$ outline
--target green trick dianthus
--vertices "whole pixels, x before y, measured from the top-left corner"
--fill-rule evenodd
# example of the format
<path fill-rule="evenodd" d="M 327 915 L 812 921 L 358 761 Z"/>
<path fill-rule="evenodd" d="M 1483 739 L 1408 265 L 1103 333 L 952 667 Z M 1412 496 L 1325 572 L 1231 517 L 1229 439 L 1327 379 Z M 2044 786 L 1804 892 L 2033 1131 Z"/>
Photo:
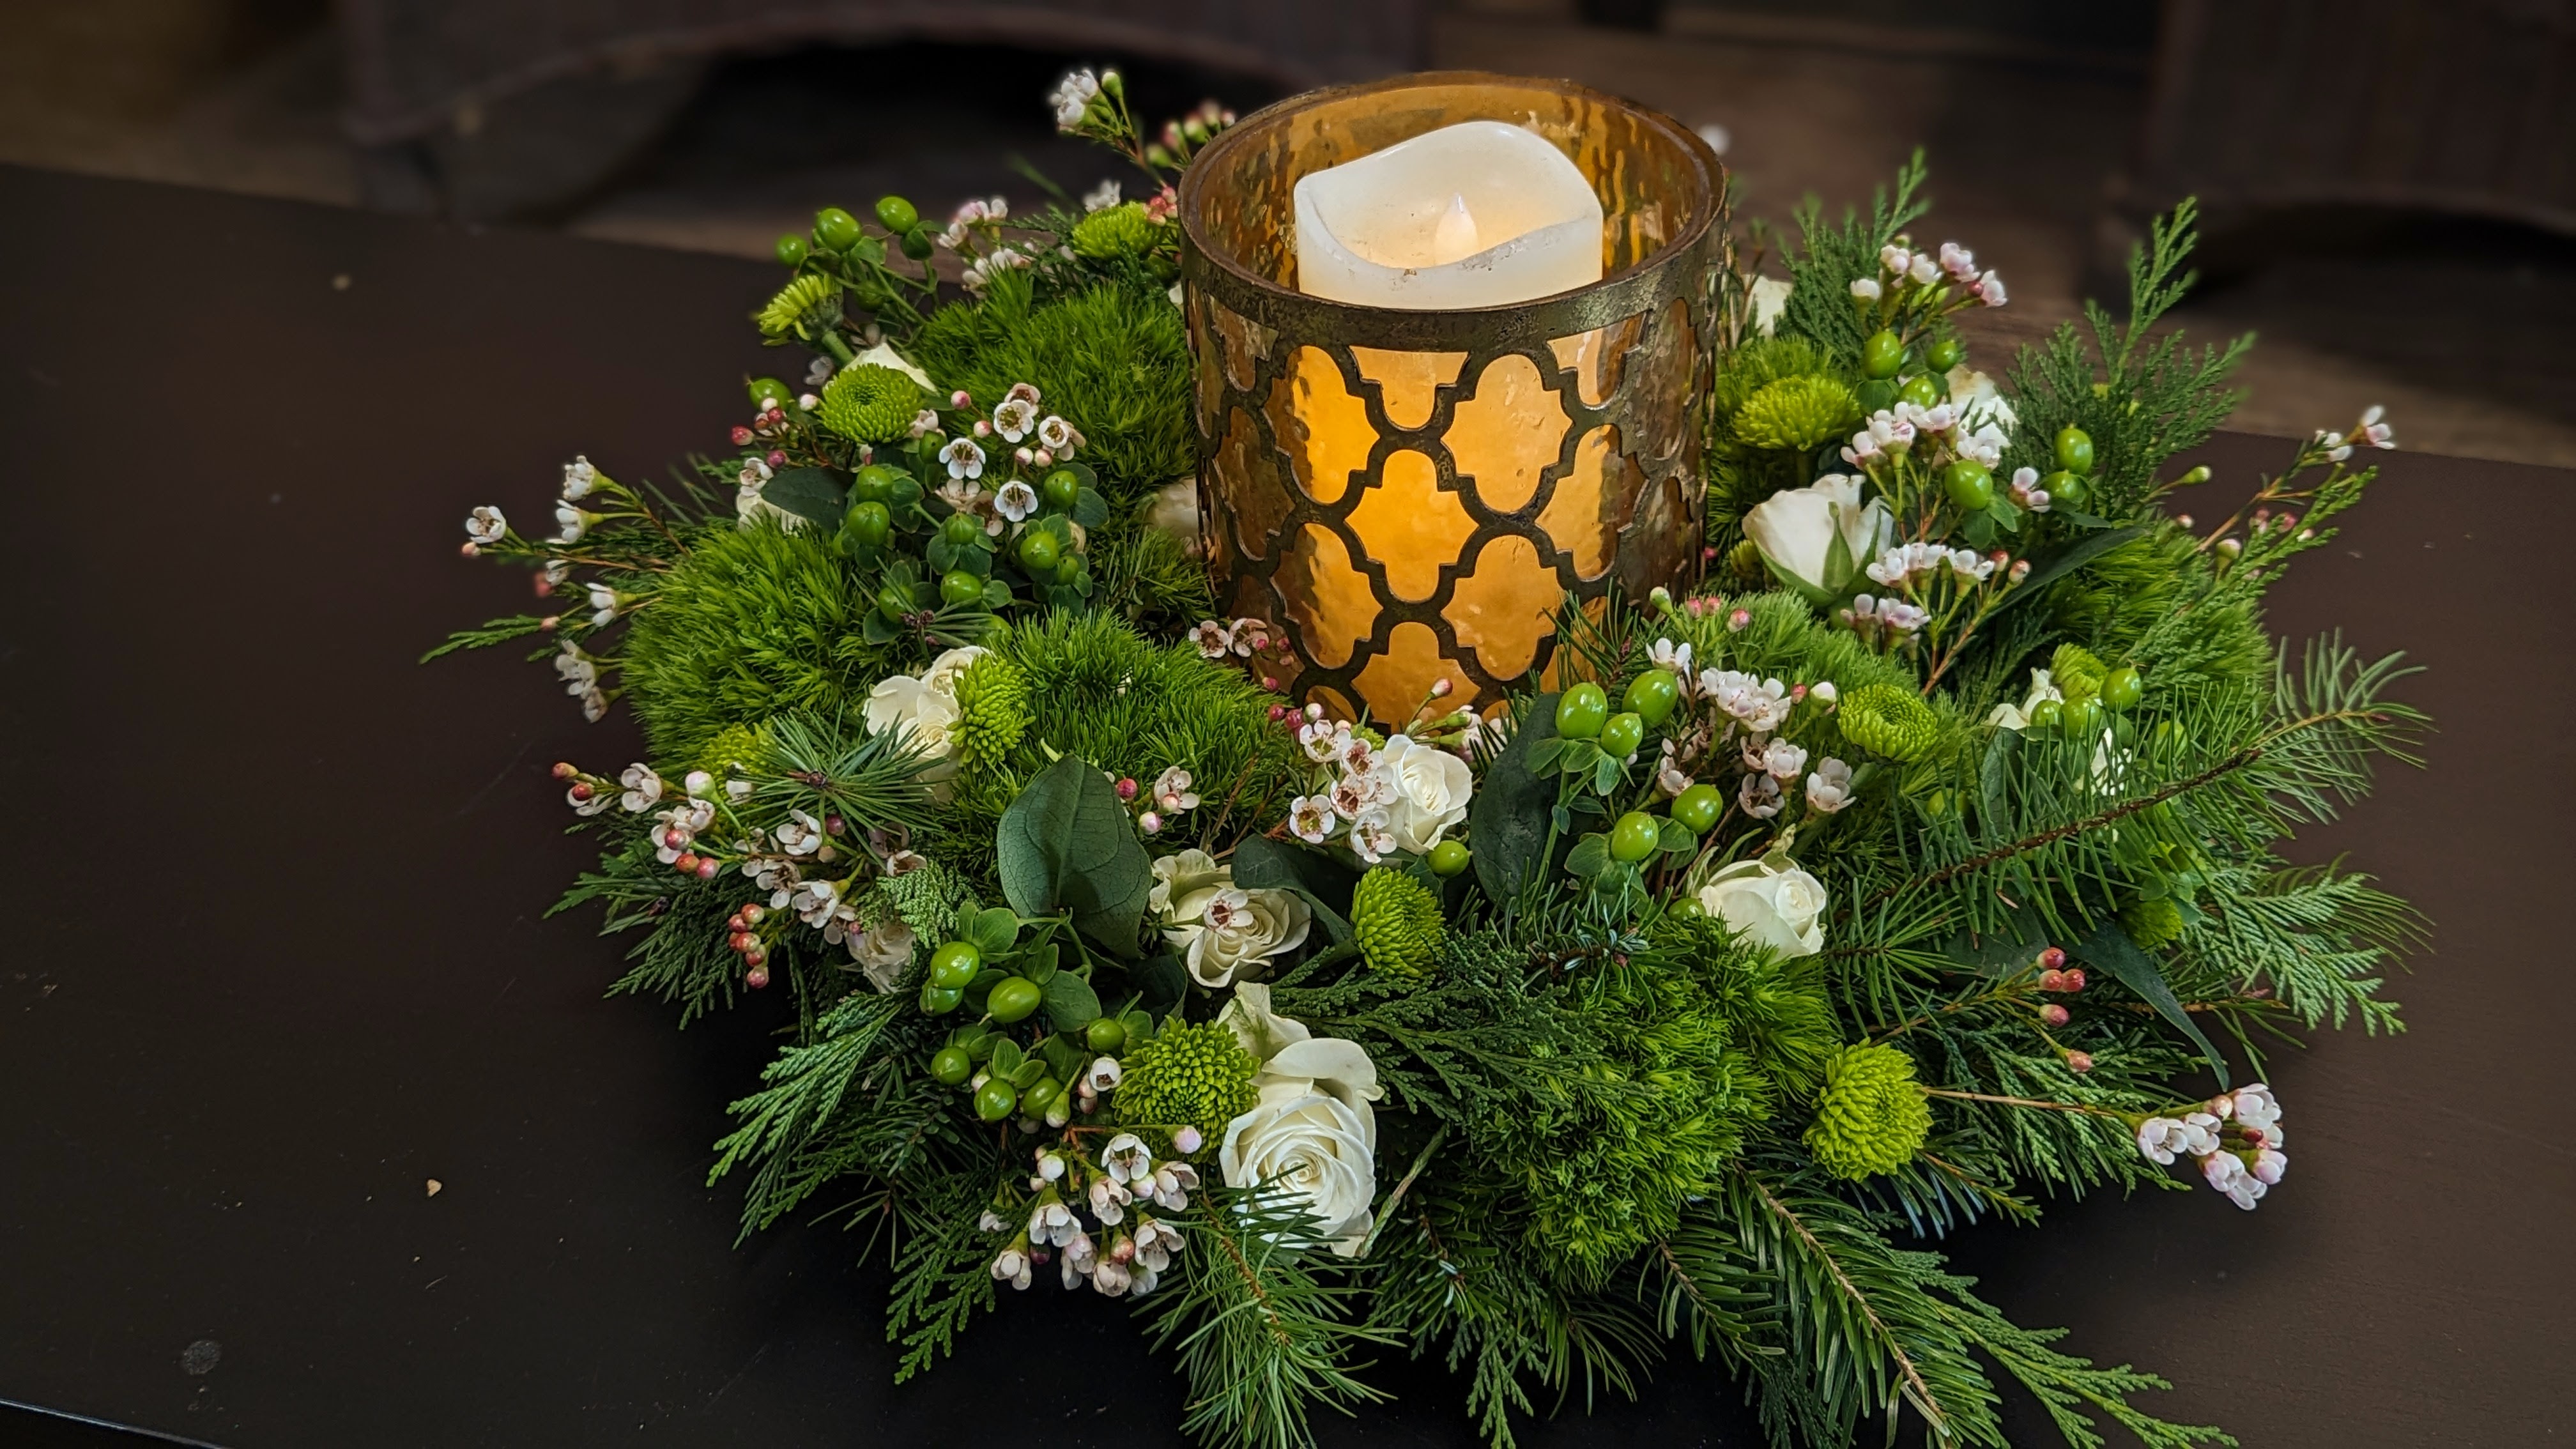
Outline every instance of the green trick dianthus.
<path fill-rule="evenodd" d="M 1844 737 L 1867 751 L 1895 761 L 1908 762 L 1923 758 L 1939 742 L 1940 728 L 1936 714 L 1917 694 L 1900 686 L 1882 683 L 1863 686 L 1850 692 L 1841 703 L 1839 722 Z"/>
<path fill-rule="evenodd" d="M 998 766 L 1019 743 L 1030 722 L 1027 680 L 1021 669 L 1007 659 L 988 653 L 976 659 L 959 676 L 955 688 L 961 717 L 950 733 L 963 768 L 981 772 Z"/>
<path fill-rule="evenodd" d="M 1070 242 L 1077 255 L 1094 260 L 1110 260 L 1123 257 L 1142 257 L 1157 247 L 1164 230 L 1149 218 L 1142 203 L 1130 202 L 1088 213 L 1073 229 Z"/>
<path fill-rule="evenodd" d="M 869 364 L 846 368 L 835 375 L 823 390 L 817 416 L 823 427 L 851 440 L 871 444 L 891 442 L 905 437 L 920 407 L 921 391 L 911 378 L 895 368 Z"/>
<path fill-rule="evenodd" d="M 1167 1022 L 1152 1039 L 1130 1051 L 1121 1061 L 1121 1078 L 1112 1105 L 1121 1123 L 1170 1127 L 1189 1125 L 1199 1128 L 1211 1147 L 1221 1138 L 1227 1124 L 1253 1107 L 1257 1095 L 1252 1083 L 1258 1064 L 1227 1027 L 1217 1022 L 1191 1023 L 1175 1020 Z"/>
<path fill-rule="evenodd" d="M 755 324 L 765 337 L 780 341 L 792 336 L 810 339 L 836 324 L 841 316 L 839 287 L 824 277 L 809 273 L 796 276 L 754 315 Z"/>
<path fill-rule="evenodd" d="M 1806 451 L 1849 430 L 1862 414 L 1851 388 L 1829 376 L 1805 375 L 1776 379 L 1755 392 L 1734 415 L 1732 424 L 1736 437 L 1745 445 L 1760 449 Z"/>
<path fill-rule="evenodd" d="M 1815 1119 L 1803 1139 L 1819 1164 L 1837 1176 L 1851 1181 L 1892 1171 L 1909 1161 L 1927 1138 L 1931 1124 L 1928 1102 L 1916 1083 L 1914 1061 L 1893 1046 L 1857 1044 L 1844 1048 L 1825 1064 L 1825 1083 Z"/>
<path fill-rule="evenodd" d="M 1353 930 L 1367 966 L 1379 972 L 1411 981 L 1427 980 L 1432 974 L 1445 925 L 1436 895 L 1415 878 L 1397 870 L 1378 866 L 1364 873 L 1354 892 L 1352 908 Z"/>

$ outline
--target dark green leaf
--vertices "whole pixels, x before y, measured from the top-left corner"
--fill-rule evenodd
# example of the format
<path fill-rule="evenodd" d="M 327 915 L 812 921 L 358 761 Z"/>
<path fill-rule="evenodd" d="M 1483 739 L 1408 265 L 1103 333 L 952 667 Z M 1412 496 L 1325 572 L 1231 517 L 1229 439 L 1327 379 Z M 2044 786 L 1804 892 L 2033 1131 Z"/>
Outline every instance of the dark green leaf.
<path fill-rule="evenodd" d="M 1128 968 L 1128 979 L 1140 996 L 1137 1010 L 1121 1014 L 1122 1022 L 1133 1018 L 1152 1019 L 1148 1013 L 1157 1015 L 1171 1011 L 1184 999 L 1189 982 L 1185 967 L 1177 956 L 1167 953 L 1151 957 Z"/>
<path fill-rule="evenodd" d="M 966 939 L 976 946 L 980 954 L 987 957 L 997 956 L 1009 950 L 1016 940 L 1019 927 L 1018 916 L 1005 907 L 992 907 L 979 911 L 970 919 L 960 923 Z"/>
<path fill-rule="evenodd" d="M 1104 497 L 1093 489 L 1086 487 L 1081 492 L 1072 513 L 1074 521 L 1086 529 L 1096 529 L 1108 522 L 1109 506 Z"/>
<path fill-rule="evenodd" d="M 1678 821 L 1665 817 L 1659 823 L 1658 850 L 1663 853 L 1679 855 L 1694 852 L 1698 847 L 1698 838 L 1689 828 Z"/>
<path fill-rule="evenodd" d="M 812 466 L 779 470 L 760 491 L 762 500 L 788 512 L 831 529 L 838 529 L 846 506 L 844 486 L 830 471 Z"/>
<path fill-rule="evenodd" d="M 2008 590 L 1996 604 L 1989 618 L 2023 599 L 2039 593 L 2045 585 L 2121 545 L 2145 534 L 2149 525 L 2134 524 L 2107 532 L 2093 533 L 2066 543 L 2042 557 L 2032 559 L 2032 572 L 2021 584 Z"/>
<path fill-rule="evenodd" d="M 1018 1069 L 1026 1059 L 1022 1050 L 1015 1042 L 1005 1038 L 997 1038 L 988 1062 L 989 1069 L 994 1075 L 1007 1077 Z"/>
<path fill-rule="evenodd" d="M 2073 954 L 2106 970 L 2199 1046 L 2222 1090 L 2229 1086 L 2229 1071 L 2222 1056 L 2180 1003 L 2155 961 L 2139 948 L 2116 920 L 2106 920 Z"/>
<path fill-rule="evenodd" d="M 1612 861 L 1608 848 L 1608 836 L 1596 833 L 1586 835 L 1576 842 L 1566 860 L 1566 869 L 1574 875 L 1588 879 L 1599 875 L 1610 868 Z"/>
<path fill-rule="evenodd" d="M 1045 984 L 1044 1005 L 1050 1021 L 1058 1031 L 1078 1031 L 1102 1014 L 1100 1003 L 1090 983 L 1072 971 L 1057 971 Z"/>
<path fill-rule="evenodd" d="M 1997 728 L 1983 755 L 1979 776 L 1981 826 L 1991 832 L 2008 832 L 2012 830 L 2008 791 L 2008 773 L 2012 757 L 2020 745 L 2021 735 L 2019 731 Z"/>
<path fill-rule="evenodd" d="M 1006 898 L 1023 917 L 1069 912 L 1077 929 L 1117 955 L 1133 959 L 1151 884 L 1149 860 L 1115 791 L 1099 770 L 1076 757 L 1067 755 L 1036 776 L 1004 813 L 996 833 L 997 867 Z"/>
<path fill-rule="evenodd" d="M 1328 940 L 1337 945 L 1349 940 L 1353 931 L 1347 917 L 1358 874 L 1333 856 L 1300 844 L 1255 835 L 1246 838 L 1237 846 L 1232 862 L 1234 884 L 1241 888 L 1287 889 L 1306 901 Z"/>
<path fill-rule="evenodd" d="M 1086 1045 L 1076 1034 L 1081 1030 L 1079 1026 L 1062 1029 L 1040 1040 L 1038 1050 L 1059 1081 L 1070 1083 L 1080 1074 L 1091 1058 Z"/>
<path fill-rule="evenodd" d="M 1533 751 L 1556 738 L 1554 723 L 1558 695 L 1541 694 L 1529 707 L 1525 721 L 1479 782 L 1470 808 L 1469 823 L 1476 877 L 1489 899 L 1499 906 L 1511 902 L 1542 868 L 1550 835 L 1555 793 L 1552 783 L 1533 772 Z"/>

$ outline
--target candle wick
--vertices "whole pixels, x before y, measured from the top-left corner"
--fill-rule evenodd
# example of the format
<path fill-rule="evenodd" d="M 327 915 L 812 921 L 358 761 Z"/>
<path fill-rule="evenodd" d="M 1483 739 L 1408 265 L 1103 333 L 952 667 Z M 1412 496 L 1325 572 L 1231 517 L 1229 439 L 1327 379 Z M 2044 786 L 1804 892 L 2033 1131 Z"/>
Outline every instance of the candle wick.
<path fill-rule="evenodd" d="M 1461 193 L 1453 193 L 1453 198 L 1436 225 L 1432 250 L 1434 265 L 1445 265 L 1482 251 L 1477 224 Z"/>

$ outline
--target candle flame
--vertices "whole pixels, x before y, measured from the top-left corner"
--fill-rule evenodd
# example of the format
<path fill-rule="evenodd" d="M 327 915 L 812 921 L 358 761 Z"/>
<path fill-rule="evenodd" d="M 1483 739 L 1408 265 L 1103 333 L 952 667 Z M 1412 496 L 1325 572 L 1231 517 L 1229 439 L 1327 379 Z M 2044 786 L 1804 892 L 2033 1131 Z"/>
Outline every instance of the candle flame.
<path fill-rule="evenodd" d="M 1437 222 L 1434 232 L 1431 265 L 1447 265 L 1483 250 L 1477 224 L 1461 193 L 1453 193 L 1452 201 Z"/>

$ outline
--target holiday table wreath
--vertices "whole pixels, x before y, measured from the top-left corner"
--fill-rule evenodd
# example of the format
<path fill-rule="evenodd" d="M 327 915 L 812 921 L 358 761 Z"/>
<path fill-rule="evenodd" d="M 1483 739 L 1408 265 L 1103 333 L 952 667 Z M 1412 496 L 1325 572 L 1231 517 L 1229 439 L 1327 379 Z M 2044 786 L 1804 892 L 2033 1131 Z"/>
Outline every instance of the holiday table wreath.
<path fill-rule="evenodd" d="M 757 378 L 731 448 L 655 487 L 571 462 L 545 537 L 476 507 L 465 552 L 528 564 L 548 608 L 459 633 L 438 653 L 535 637 L 588 718 L 630 705 L 652 755 L 615 773 L 555 768 L 603 858 L 567 895 L 634 940 L 617 992 L 657 995 L 689 1020 L 778 983 L 794 1005 L 788 1041 L 718 1148 L 714 1176 L 748 1172 L 747 1234 L 812 1203 L 889 1245 L 900 1377 L 930 1366 L 982 1310 L 1042 1279 L 1125 1299 L 1188 1381 L 1186 1429 L 1210 1444 L 1303 1444 L 1310 1407 L 1374 1400 L 1364 1358 L 1431 1354 L 1465 1377 L 1467 1407 L 1491 1441 L 1573 1385 L 1629 1391 L 1660 1357 L 1712 1361 L 1747 1387 L 1776 1441 L 1836 1445 L 1910 1410 L 1939 1442 L 2003 1445 L 1996 1372 L 2024 1386 L 2078 1446 L 2107 1418 L 2153 1446 L 2233 1441 L 2132 1406 L 2151 1374 L 2097 1366 L 2006 1320 L 1918 1243 L 1983 1215 L 2033 1219 L 2039 1197 L 2181 1185 L 2177 1165 L 2249 1210 L 2284 1176 L 2281 1104 L 2224 1060 L 2323 1024 L 2395 1027 L 2379 982 L 2418 920 L 2357 872 L 2284 862 L 2277 842 L 2365 791 L 2373 756 L 2403 757 L 2423 718 L 2385 693 L 2405 671 L 2325 639 L 2293 652 L 2264 633 L 2263 593 L 2370 481 L 2354 450 L 2391 445 L 2378 411 L 2312 441 L 2215 528 L 2160 507 L 2207 473 L 2168 465 L 2225 417 L 2242 344 L 2193 350 L 2154 325 L 2187 286 L 2188 204 L 2133 259 L 2128 320 L 2092 309 L 1990 379 L 1967 366 L 1953 316 L 2005 294 L 1961 246 L 1919 246 L 1921 164 L 1837 225 L 1810 203 L 1772 281 L 1718 223 L 1703 287 L 1598 349 L 1496 344 L 1491 371 L 1414 390 L 1445 428 L 1516 367 L 1604 410 L 1626 354 L 1629 419 L 1688 418 L 1682 506 L 1617 547 L 1685 560 L 1654 587 L 1566 558 L 1543 640 L 1499 689 L 1437 671 L 1393 706 L 1352 701 L 1311 610 L 1241 611 L 1247 476 L 1336 501 L 1303 471 L 1249 471 L 1224 398 L 1272 379 L 1265 436 L 1320 446 L 1320 395 L 1277 361 L 1276 331 L 1212 296 L 1186 172 L 1254 126 L 1209 106 L 1148 140 L 1113 74 L 1079 73 L 1053 99 L 1062 127 L 1113 145 L 1150 178 L 1142 203 L 1107 187 L 1034 216 L 979 201 L 939 230 L 896 196 L 778 243 L 792 276 L 752 319 L 769 342 L 810 354 L 800 387 Z M 1373 427 L 1402 429 L 1399 368 L 1362 347 L 1350 383 Z M 1531 476 L 1619 470 L 1564 434 Z M 1346 461 L 1359 495 L 1397 486 L 1384 443 Z M 1670 124 L 1558 86 L 1570 114 Z M 1440 447 L 1439 493 L 1466 487 L 1464 433 Z M 1225 537 L 1193 488 L 1230 478 Z M 1373 586 L 1456 559 L 1367 563 Z M 1715 158 L 1636 131 L 1687 170 Z M 1369 524 L 1347 498 L 1316 530 Z"/>

